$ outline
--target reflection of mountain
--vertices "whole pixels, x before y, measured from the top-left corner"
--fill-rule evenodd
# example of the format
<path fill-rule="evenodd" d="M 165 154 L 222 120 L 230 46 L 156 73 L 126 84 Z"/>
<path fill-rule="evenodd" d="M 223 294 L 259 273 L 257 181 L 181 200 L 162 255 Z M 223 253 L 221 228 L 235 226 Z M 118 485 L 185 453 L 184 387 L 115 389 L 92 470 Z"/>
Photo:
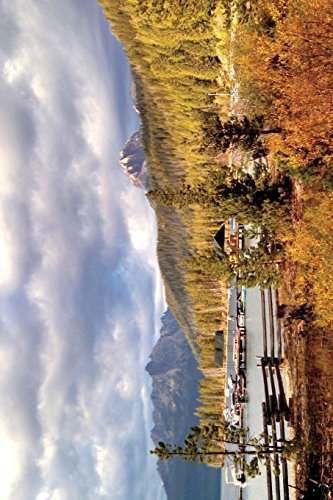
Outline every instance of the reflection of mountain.
<path fill-rule="evenodd" d="M 192 426 L 197 423 L 197 418 L 193 416 L 197 402 L 198 393 L 197 391 L 198 381 L 201 375 L 197 368 L 197 364 L 189 346 L 176 321 L 169 310 L 162 317 L 161 336 L 154 348 L 151 355 L 151 359 L 146 368 L 152 378 L 153 388 L 151 397 L 154 405 L 153 419 L 155 424 L 151 434 L 155 445 L 160 441 L 177 444 L 182 442 Z M 165 487 L 168 500 L 214 500 L 220 498 L 220 488 L 221 470 L 194 463 L 188 463 L 175 459 L 158 463 L 158 470 Z"/>
<path fill-rule="evenodd" d="M 145 157 L 142 144 L 141 129 L 133 134 L 131 138 L 127 141 L 123 149 L 120 153 L 120 164 L 134 186 L 141 188 L 147 191 L 149 190 L 149 179 Z"/>

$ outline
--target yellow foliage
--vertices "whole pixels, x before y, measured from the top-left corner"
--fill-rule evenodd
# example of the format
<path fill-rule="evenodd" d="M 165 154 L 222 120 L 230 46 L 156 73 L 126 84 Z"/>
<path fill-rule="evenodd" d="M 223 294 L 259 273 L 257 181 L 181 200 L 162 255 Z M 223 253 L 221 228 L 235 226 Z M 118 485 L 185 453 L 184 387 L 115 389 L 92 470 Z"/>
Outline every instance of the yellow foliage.
<path fill-rule="evenodd" d="M 317 194 L 306 201 L 304 215 L 296 232 L 295 237 L 287 249 L 289 255 L 298 265 L 298 270 L 295 285 L 295 294 L 299 303 L 308 301 L 312 304 L 316 318 L 315 322 L 318 326 L 329 327 L 333 325 L 333 311 L 332 307 L 333 299 L 333 289 L 332 285 L 333 267 L 333 194 L 321 195 Z"/>
<path fill-rule="evenodd" d="M 236 53 L 237 73 L 241 83 L 241 93 L 258 93 L 262 102 L 269 106 L 269 114 L 272 120 L 281 126 L 285 131 L 274 144 L 275 149 L 282 150 L 293 158 L 294 164 L 300 166 L 308 164 L 320 156 L 322 163 L 326 164 L 333 160 L 333 151 L 331 134 L 333 119 L 333 4 L 330 0 L 275 0 L 260 0 L 261 7 L 275 24 L 273 37 L 269 32 L 251 28 L 246 25 L 237 27 L 237 44 Z"/>

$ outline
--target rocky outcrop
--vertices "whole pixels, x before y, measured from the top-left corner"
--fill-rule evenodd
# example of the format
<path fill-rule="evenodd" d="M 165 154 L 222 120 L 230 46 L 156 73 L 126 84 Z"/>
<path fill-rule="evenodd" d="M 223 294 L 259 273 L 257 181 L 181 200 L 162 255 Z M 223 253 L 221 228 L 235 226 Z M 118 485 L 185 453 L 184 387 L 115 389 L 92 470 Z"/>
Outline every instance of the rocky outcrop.
<path fill-rule="evenodd" d="M 145 156 L 142 144 L 142 140 L 141 131 L 139 130 L 133 134 L 131 138 L 127 141 L 124 148 L 120 153 L 120 163 L 124 171 L 134 186 L 149 191 L 149 178 Z"/>
<path fill-rule="evenodd" d="M 151 396 L 154 406 L 153 420 L 155 425 L 152 431 L 153 442 L 164 441 L 178 443 L 185 437 L 189 429 L 188 425 L 195 425 L 196 420 L 193 415 L 198 395 L 197 388 L 200 375 L 195 360 L 187 342 L 171 312 L 167 310 L 162 319 L 161 335 L 151 354 L 151 360 L 145 368 L 152 377 L 153 388 Z"/>
<path fill-rule="evenodd" d="M 188 344 L 177 322 L 168 309 L 162 319 L 161 336 L 154 348 L 146 369 L 152 377 L 152 392 L 151 396 L 154 407 L 153 415 L 154 427 L 151 434 L 155 445 L 160 441 L 176 444 L 181 444 L 192 426 L 198 424 L 198 419 L 194 416 L 198 395 L 198 383 L 201 376 L 196 361 Z M 158 469 L 169 500 L 214 500 L 220 498 L 221 471 L 202 465 L 173 459 L 168 461 L 159 461 Z"/>

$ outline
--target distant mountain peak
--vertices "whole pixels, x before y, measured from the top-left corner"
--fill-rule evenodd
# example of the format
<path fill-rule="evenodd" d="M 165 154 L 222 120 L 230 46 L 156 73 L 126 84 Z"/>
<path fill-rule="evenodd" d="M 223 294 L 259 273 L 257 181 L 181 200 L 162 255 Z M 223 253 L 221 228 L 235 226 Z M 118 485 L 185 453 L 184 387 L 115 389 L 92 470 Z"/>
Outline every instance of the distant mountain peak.
<path fill-rule="evenodd" d="M 142 138 L 141 129 L 133 134 L 129 140 L 126 143 L 123 149 L 120 153 L 120 163 L 124 171 L 134 186 L 148 191 L 150 188 L 149 178 L 145 156 L 142 144 Z"/>
<path fill-rule="evenodd" d="M 154 427 L 150 433 L 155 446 L 160 441 L 176 444 L 181 444 L 192 426 L 198 424 L 198 419 L 194 416 L 198 395 L 198 384 L 201 377 L 197 364 L 190 347 L 179 325 L 169 309 L 162 316 L 162 326 L 159 339 L 152 352 L 146 369 L 152 378 L 152 392 L 151 397 L 154 408 L 153 415 Z M 205 465 L 175 460 L 158 461 L 158 470 L 166 492 L 168 500 L 218 500 L 221 496 L 220 491 L 221 473 L 219 469 L 214 469 Z"/>

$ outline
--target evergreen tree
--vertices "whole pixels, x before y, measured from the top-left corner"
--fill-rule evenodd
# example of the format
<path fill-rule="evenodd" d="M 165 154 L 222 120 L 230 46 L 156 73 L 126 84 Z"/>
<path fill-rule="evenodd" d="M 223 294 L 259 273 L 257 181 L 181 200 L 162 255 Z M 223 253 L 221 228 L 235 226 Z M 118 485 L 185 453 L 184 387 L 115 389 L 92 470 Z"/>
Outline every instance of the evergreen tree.
<path fill-rule="evenodd" d="M 161 460 L 170 459 L 177 457 L 182 460 L 202 463 L 211 459 L 218 459 L 221 467 L 223 467 L 226 458 L 231 460 L 235 464 L 243 463 L 244 471 L 253 477 L 259 474 L 259 463 L 266 464 L 268 460 L 273 462 L 274 457 L 277 453 L 284 458 L 289 459 L 294 458 L 300 451 L 300 442 L 296 439 L 290 440 L 280 439 L 276 447 L 267 443 L 267 437 L 264 433 L 257 437 L 248 439 L 249 429 L 235 427 L 225 421 L 221 421 L 217 423 L 211 423 L 199 426 L 192 427 L 191 431 L 185 439 L 183 446 L 176 446 L 159 442 L 157 447 L 149 453 L 157 455 Z M 249 461 L 244 460 L 245 457 L 250 457 Z"/>
<path fill-rule="evenodd" d="M 251 150 L 255 149 L 255 157 L 265 156 L 267 153 L 259 137 L 262 135 L 281 133 L 282 129 L 278 127 L 269 129 L 264 129 L 264 119 L 262 115 L 258 115 L 253 118 L 249 118 L 246 116 L 238 117 L 234 115 L 230 117 L 230 119 L 214 128 L 207 131 L 208 138 L 214 142 L 215 147 L 224 151 L 234 145 L 244 150 Z"/>
<path fill-rule="evenodd" d="M 289 214 L 289 207 L 287 202 L 289 185 L 284 179 L 276 181 L 268 185 L 266 183 L 258 182 L 250 175 L 244 174 L 240 179 L 229 179 L 222 175 L 211 176 L 206 183 L 195 187 L 184 185 L 178 189 L 153 190 L 146 194 L 149 199 L 165 206 L 173 206 L 179 208 L 188 207 L 195 204 L 205 207 L 218 207 L 221 219 L 236 218 L 241 224 L 252 224 L 256 227 L 263 225 L 268 229 L 274 227 L 277 221 L 286 220 Z"/>

